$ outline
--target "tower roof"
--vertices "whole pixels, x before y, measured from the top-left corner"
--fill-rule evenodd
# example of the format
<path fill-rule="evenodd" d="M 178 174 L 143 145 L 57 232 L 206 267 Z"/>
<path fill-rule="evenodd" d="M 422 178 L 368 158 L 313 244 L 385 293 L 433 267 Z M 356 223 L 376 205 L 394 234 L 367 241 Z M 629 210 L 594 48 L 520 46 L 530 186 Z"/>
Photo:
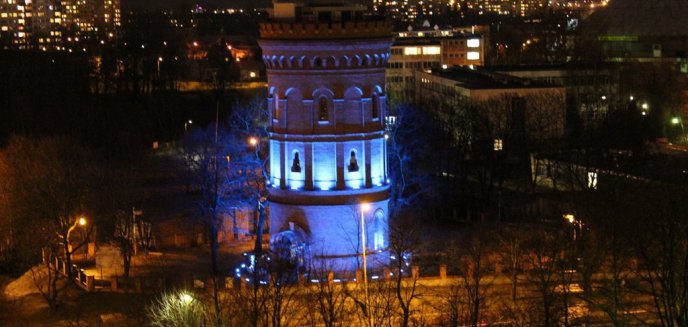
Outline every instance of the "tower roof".
<path fill-rule="evenodd" d="M 600 8 L 585 21 L 586 25 L 602 35 L 615 36 L 688 36 L 688 0 L 610 0 L 609 4 L 605 7 Z"/>

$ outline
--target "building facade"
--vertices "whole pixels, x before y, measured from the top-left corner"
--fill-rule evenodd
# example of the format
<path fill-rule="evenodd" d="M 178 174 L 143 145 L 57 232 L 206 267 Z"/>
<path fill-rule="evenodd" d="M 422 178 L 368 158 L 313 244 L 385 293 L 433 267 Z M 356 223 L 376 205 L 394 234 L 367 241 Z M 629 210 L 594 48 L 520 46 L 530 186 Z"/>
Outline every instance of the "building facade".
<path fill-rule="evenodd" d="M 486 141 L 485 138 L 494 138 L 488 142 L 494 142 L 496 151 L 511 145 L 507 137 L 517 135 L 523 139 L 536 140 L 558 139 L 564 135 L 566 112 L 566 90 L 563 86 L 486 71 L 461 68 L 452 68 L 448 69 L 435 69 L 429 72 L 416 72 L 416 102 L 438 120 L 450 123 L 454 117 L 469 115 L 487 127 L 488 133 L 468 135 L 470 131 L 459 130 L 454 133 L 478 141 Z M 446 124 L 447 128 L 456 129 L 450 124 Z"/>
<path fill-rule="evenodd" d="M 104 44 L 114 39 L 121 24 L 120 9 L 120 0 L 0 0 L 0 48 L 23 50 L 29 49 L 44 50 L 68 50 L 82 48 L 76 46 L 89 43 L 94 44 Z"/>
<path fill-rule="evenodd" d="M 396 38 L 391 50 L 391 57 L 387 66 L 387 84 L 389 92 L 399 99 L 412 101 L 415 89 L 415 71 L 429 71 L 435 68 L 458 66 L 484 66 L 486 45 L 485 34 L 487 27 L 483 26 L 475 26 L 466 28 L 438 29 L 414 30 L 410 29 L 406 31 L 396 33 Z"/>
<path fill-rule="evenodd" d="M 386 100 L 385 85 L 385 68 L 390 56 L 391 26 L 387 20 L 364 16 L 364 8 L 328 4 L 320 6 L 316 0 L 307 3 L 275 2 L 273 19 L 260 25 L 261 45 L 268 78 L 268 108 L 270 112 L 270 163 L 269 167 L 271 247 L 274 251 L 316 259 L 327 259 L 335 270 L 347 270 L 360 267 L 362 221 L 365 228 L 366 248 L 369 254 L 368 264 L 384 263 L 387 241 L 388 190 L 385 129 Z"/>

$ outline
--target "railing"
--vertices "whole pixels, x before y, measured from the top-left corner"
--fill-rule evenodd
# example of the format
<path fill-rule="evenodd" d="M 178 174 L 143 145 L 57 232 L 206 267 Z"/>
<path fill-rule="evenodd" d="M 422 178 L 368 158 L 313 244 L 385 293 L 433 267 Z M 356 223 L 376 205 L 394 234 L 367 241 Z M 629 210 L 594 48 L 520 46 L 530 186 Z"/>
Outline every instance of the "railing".
<path fill-rule="evenodd" d="M 67 277 L 71 274 L 74 282 L 85 290 L 92 293 L 95 289 L 95 276 L 91 276 L 87 275 L 83 269 L 79 268 L 76 264 L 72 264 L 71 267 L 67 267 L 66 262 L 60 258 L 55 258 L 54 264 L 54 269 L 58 270 L 59 273 L 66 277 Z M 69 270 L 70 273 L 68 273 L 68 268 Z"/>

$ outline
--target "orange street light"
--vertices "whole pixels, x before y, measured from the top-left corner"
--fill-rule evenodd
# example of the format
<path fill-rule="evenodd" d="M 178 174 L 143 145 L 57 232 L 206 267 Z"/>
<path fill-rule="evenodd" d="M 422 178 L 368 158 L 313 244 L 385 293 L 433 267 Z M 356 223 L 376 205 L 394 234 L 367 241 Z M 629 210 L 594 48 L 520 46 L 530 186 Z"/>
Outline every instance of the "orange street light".
<path fill-rule="evenodd" d="M 253 146 L 253 147 L 257 146 L 259 142 L 258 138 L 254 137 L 249 137 L 248 141 L 249 145 Z"/>

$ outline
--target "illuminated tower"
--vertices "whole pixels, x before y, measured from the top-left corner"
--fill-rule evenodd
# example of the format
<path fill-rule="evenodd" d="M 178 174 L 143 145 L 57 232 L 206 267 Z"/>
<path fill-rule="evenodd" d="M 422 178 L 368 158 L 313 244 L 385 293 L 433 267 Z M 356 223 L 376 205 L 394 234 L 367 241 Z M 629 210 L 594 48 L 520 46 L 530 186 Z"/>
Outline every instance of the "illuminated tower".
<path fill-rule="evenodd" d="M 386 96 L 385 91 L 385 70 L 392 42 L 390 22 L 382 18 L 365 16 L 365 7 L 344 6 L 336 1 L 275 1 L 271 20 L 261 24 L 259 41 L 267 69 L 270 118 L 270 223 L 271 247 L 289 254 L 295 260 L 302 258 L 329 258 L 341 270 L 353 268 L 361 251 L 361 208 L 369 208 L 364 212 L 369 266 L 384 261 L 384 249 L 387 245 L 388 196 L 385 135 Z"/>

